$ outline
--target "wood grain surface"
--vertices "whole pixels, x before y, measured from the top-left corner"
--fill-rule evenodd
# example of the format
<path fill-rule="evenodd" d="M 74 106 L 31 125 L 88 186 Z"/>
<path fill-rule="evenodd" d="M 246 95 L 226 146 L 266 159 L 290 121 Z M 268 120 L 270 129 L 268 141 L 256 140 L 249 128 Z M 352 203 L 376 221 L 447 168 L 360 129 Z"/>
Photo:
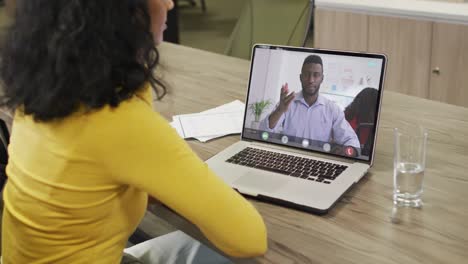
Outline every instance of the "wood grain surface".
<path fill-rule="evenodd" d="M 466 76 L 468 72 L 468 26 L 464 25 L 451 24 L 447 23 L 436 22 L 434 25 L 434 31 L 432 45 L 431 68 L 429 98 L 452 104 L 468 107 L 468 85 Z"/>
<path fill-rule="evenodd" d="M 368 51 L 373 52 L 383 53 L 388 56 L 387 83 L 389 85 L 387 90 L 395 91 L 424 98 L 428 98 L 429 88 L 431 49 L 432 33 L 432 22 L 428 21 L 421 21 L 396 17 L 391 17 L 377 16 L 369 15 Z"/>
<path fill-rule="evenodd" d="M 368 51 L 368 15 L 348 12 L 337 11 L 320 8 L 316 8 L 315 14 L 314 37 L 314 47 L 319 48 L 358 51 Z"/>

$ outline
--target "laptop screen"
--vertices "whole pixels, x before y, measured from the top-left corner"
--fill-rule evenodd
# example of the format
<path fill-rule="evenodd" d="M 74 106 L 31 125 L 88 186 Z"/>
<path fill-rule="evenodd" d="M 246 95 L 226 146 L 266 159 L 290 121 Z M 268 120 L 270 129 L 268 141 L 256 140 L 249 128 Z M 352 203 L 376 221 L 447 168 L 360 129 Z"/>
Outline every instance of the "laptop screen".
<path fill-rule="evenodd" d="M 370 161 L 373 152 L 386 59 L 383 55 L 333 51 L 264 45 L 255 45 L 253 53 L 249 84 L 249 90 L 242 134 L 243 139 L 266 142 L 365 161 Z"/>

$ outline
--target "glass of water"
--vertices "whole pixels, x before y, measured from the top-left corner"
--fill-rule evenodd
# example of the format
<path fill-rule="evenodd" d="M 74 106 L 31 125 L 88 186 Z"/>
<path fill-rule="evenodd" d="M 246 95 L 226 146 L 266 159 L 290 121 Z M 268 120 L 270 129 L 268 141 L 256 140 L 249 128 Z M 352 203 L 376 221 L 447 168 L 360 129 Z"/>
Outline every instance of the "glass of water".
<path fill-rule="evenodd" d="M 394 128 L 394 182 L 393 201 L 396 206 L 422 207 L 422 202 L 421 198 L 423 191 L 423 183 L 426 160 L 426 146 L 428 134 L 425 128 L 413 126 L 409 126 L 403 129 L 398 128 Z"/>

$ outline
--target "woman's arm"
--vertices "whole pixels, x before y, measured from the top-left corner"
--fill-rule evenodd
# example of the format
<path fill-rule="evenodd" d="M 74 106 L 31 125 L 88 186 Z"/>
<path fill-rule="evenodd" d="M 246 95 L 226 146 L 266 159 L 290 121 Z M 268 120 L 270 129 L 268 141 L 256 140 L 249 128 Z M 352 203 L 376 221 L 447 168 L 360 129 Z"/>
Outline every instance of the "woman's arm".
<path fill-rule="evenodd" d="M 148 105 L 133 98 L 131 101 L 122 103 L 115 111 L 111 111 L 97 131 L 99 131 L 96 144 L 99 157 L 103 159 L 111 174 L 118 182 L 134 186 L 147 192 L 178 213 L 196 225 L 213 244 L 228 255 L 239 257 L 250 257 L 264 254 L 267 248 L 266 228 L 261 217 L 255 208 L 245 199 L 226 184 L 210 170 L 159 114 L 155 113 Z"/>

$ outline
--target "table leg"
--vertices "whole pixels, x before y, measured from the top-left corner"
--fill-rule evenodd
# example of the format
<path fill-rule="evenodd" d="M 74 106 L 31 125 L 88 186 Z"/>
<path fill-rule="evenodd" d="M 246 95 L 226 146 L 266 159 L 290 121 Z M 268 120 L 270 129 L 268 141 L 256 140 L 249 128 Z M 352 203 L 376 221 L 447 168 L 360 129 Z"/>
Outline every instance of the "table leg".
<path fill-rule="evenodd" d="M 170 11 L 168 12 L 167 23 L 168 27 L 164 33 L 164 39 L 165 41 L 173 43 L 178 44 L 180 43 L 179 38 L 179 32 L 178 11 L 178 1 L 174 0 L 174 8 Z"/>

